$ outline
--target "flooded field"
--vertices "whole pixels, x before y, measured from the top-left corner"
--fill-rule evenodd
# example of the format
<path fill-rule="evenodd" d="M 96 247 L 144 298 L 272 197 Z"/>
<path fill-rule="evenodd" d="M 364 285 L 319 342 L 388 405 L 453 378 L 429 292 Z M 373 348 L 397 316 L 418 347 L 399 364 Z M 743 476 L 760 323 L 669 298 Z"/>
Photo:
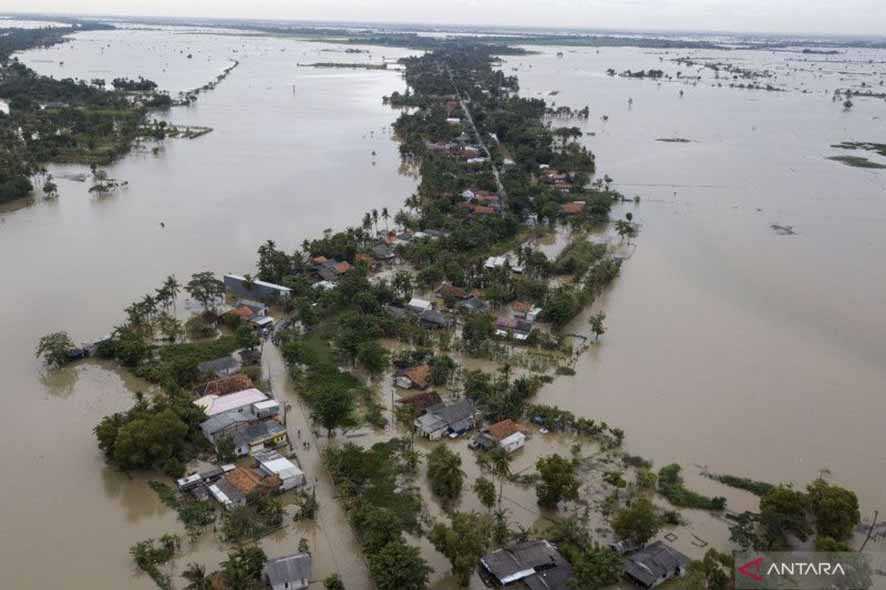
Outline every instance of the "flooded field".
<path fill-rule="evenodd" d="M 841 151 L 830 146 L 845 141 L 886 142 L 886 100 L 858 97 L 849 111 L 831 98 L 835 88 L 878 89 L 886 76 L 886 52 L 853 50 L 838 56 L 742 51 L 673 51 L 666 53 L 636 49 L 541 49 L 539 55 L 506 58 L 502 70 L 520 76 L 521 93 L 577 108 L 591 106 L 588 121 L 554 119 L 554 125 L 579 125 L 586 134 L 582 139 L 598 156 L 598 172 L 627 196 L 641 195 L 640 205 L 624 205 L 642 225 L 635 252 L 610 293 L 598 304 L 607 314 L 609 330 L 600 346 L 594 347 L 578 362 L 576 378 L 563 378 L 541 391 L 543 400 L 626 428 L 628 449 L 662 464 L 673 461 L 771 481 L 792 480 L 804 484 L 826 468 L 838 481 L 858 491 L 865 516 L 886 504 L 882 470 L 886 463 L 886 436 L 881 425 L 886 410 L 883 338 L 886 334 L 886 278 L 878 269 L 885 254 L 886 176 L 881 170 L 853 168 L 825 158 Z M 697 70 L 671 60 L 683 56 L 778 73 L 770 82 L 787 92 L 718 87 L 728 81 L 705 68 L 701 80 L 676 80 L 676 72 L 694 76 Z M 616 71 L 662 69 L 674 79 L 658 81 L 607 76 L 609 67 Z M 778 235 L 770 226 L 791 225 L 796 235 Z M 579 318 L 573 327 L 588 332 L 585 318 Z M 684 138 L 690 142 L 663 142 L 662 138 Z"/>
<path fill-rule="evenodd" d="M 828 56 L 835 64 L 800 62 L 825 57 L 751 52 L 659 53 L 634 49 L 566 50 L 535 48 L 537 55 L 506 58 L 502 68 L 519 76 L 523 93 L 574 107 L 590 106 L 590 120 L 555 123 L 581 126 L 613 186 L 641 202 L 624 206 L 642 226 L 636 249 L 612 289 L 597 305 L 607 313 L 608 333 L 579 360 L 576 377 L 560 377 L 536 398 L 625 428 L 628 451 L 665 463 L 681 462 L 691 488 L 727 495 L 732 509 L 753 509 L 753 499 L 701 479 L 696 466 L 772 481 L 788 479 L 804 483 L 824 469 L 860 495 L 864 514 L 886 506 L 881 469 L 886 466 L 885 397 L 886 277 L 878 270 L 886 251 L 886 173 L 827 160 L 842 141 L 886 142 L 886 101 L 858 97 L 849 111 L 830 98 L 835 87 L 861 89 L 886 78 L 885 52 Z M 0 588 L 49 587 L 63 570 L 70 588 L 152 588 L 153 582 L 137 574 L 126 549 L 138 541 L 182 528 L 141 477 L 129 478 L 105 467 L 91 430 L 103 415 L 130 407 L 133 393 L 148 386 L 108 367 L 89 362 L 47 376 L 31 351 L 46 332 L 66 328 L 77 341 L 95 339 L 122 319 L 122 308 L 174 272 L 180 279 L 198 270 L 249 272 L 259 244 L 269 238 L 288 251 L 327 228 L 356 224 L 368 208 L 396 210 L 416 186 L 416 179 L 401 174 L 398 150 L 388 129 L 397 114 L 381 104 L 381 96 L 405 87 L 398 72 L 301 69 L 297 63 L 397 58 L 407 51 L 369 47 L 371 54 L 345 54 L 335 45 L 189 29 L 134 29 L 76 35 L 71 43 L 19 56 L 40 73 L 88 78 L 144 75 L 172 93 L 199 87 L 237 59 L 240 64 L 223 83 L 190 106 L 163 115 L 176 124 L 213 127 L 213 132 L 196 140 L 167 140 L 154 155 L 151 143 L 108 168 L 111 176 L 129 181 L 129 187 L 105 199 L 88 194 L 88 184 L 64 179 L 85 171 L 82 167 L 52 167 L 62 196 L 56 201 L 18 203 L 0 210 L 0 264 L 8 277 L 0 291 L 2 350 L 10 408 L 0 421 L 7 435 L 0 457 L 11 474 L 0 516 Z M 270 556 L 293 552 L 303 536 L 314 550 L 316 578 L 338 570 L 350 589 L 368 587 L 365 565 L 320 464 L 316 445 L 297 454 L 309 478 L 316 478 L 320 509 L 317 527 L 290 529 L 261 543 Z M 743 61 L 744 67 L 775 70 L 787 93 L 719 87 L 717 79 L 660 81 L 609 77 L 605 70 L 698 70 L 668 60 L 681 56 Z M 531 488 L 505 487 L 510 518 L 526 527 L 545 524 Z M 690 531 L 719 546 L 729 537 L 725 528 L 704 513 L 692 513 L 677 546 L 691 553 Z M 515 461 L 514 471 L 529 469 L 538 453 L 568 452 L 573 441 L 536 433 Z M 207 537 L 178 560 L 179 571 L 192 560 L 214 568 L 227 550 Z M 453 587 L 446 560 L 423 540 L 436 588 Z M 274 347 L 267 347 L 266 365 L 277 393 L 287 391 L 285 368 Z M 293 405 L 288 428 L 307 434 L 306 408 L 289 392 Z M 458 441 L 469 486 L 480 473 L 463 441 Z M 566 242 L 560 234 L 542 247 L 555 254 Z M 429 489 L 421 490 L 433 516 L 441 512 Z M 796 236 L 776 235 L 772 224 L 792 226 Z M 473 494 L 465 494 L 461 508 L 481 509 Z M 391 434 L 376 432 L 356 441 L 365 445 Z M 582 317 L 569 331 L 588 333 Z M 389 407 L 390 384 L 380 392 Z"/>
<path fill-rule="evenodd" d="M 89 363 L 46 376 L 32 351 L 41 334 L 64 328 L 78 341 L 94 340 L 123 320 L 122 307 L 159 284 L 171 272 L 182 278 L 204 268 L 220 272 L 252 272 L 258 245 L 269 238 L 288 251 L 327 228 L 356 224 L 369 208 L 398 208 L 415 187 L 416 179 L 399 174 L 399 151 L 388 130 L 397 113 L 382 105 L 381 96 L 405 88 L 399 72 L 301 69 L 296 62 L 367 60 L 369 56 L 326 53 L 332 46 L 277 39 L 134 30 L 80 34 L 72 44 L 21 54 L 20 59 L 41 73 L 86 78 L 144 75 L 173 92 L 204 85 L 235 57 L 241 65 L 213 91 L 203 94 L 192 107 L 171 109 L 165 117 L 176 123 L 214 127 L 214 132 L 195 140 L 169 140 L 153 155 L 149 145 L 107 168 L 111 176 L 129 181 L 129 187 L 103 199 L 88 193 L 89 183 L 64 179 L 90 169 L 76 166 L 50 167 L 60 187 L 59 200 L 14 203 L 0 209 L 0 265 L 13 281 L 3 281 L 0 302 L 14 312 L 0 314 L 4 375 L 13 406 L 2 420 L 6 443 L 0 453 L 3 464 L 18 476 L 11 479 L 0 512 L 1 588 L 47 587 L 65 570 L 71 588 L 153 588 L 153 581 L 137 574 L 127 552 L 134 542 L 180 529 L 175 516 L 140 479 L 132 480 L 106 468 L 91 430 L 104 415 L 131 407 L 133 392 L 146 387 Z M 333 537 L 320 555 L 324 537 L 293 531 L 284 538 L 264 541 L 269 554 L 292 552 L 303 535 L 318 549 L 316 569 L 323 573 L 363 566 L 358 552 L 345 550 L 349 540 Z M 224 549 L 205 541 L 182 558 L 179 570 L 189 561 L 203 562 L 212 570 L 224 556 Z M 326 523 L 336 519 L 331 490 L 320 488 L 321 514 Z M 316 475 L 317 467 L 305 457 L 305 472 Z M 387 49 L 382 53 L 395 58 L 407 52 Z M 345 579 L 368 579 L 361 571 Z M 350 532 L 340 524 L 327 530 Z"/>

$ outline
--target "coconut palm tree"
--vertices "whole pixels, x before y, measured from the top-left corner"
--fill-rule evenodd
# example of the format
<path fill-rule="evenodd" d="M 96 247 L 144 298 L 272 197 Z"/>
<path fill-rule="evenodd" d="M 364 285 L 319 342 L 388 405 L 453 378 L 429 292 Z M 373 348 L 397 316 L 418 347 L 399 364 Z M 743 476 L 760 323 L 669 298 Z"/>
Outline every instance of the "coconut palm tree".
<path fill-rule="evenodd" d="M 510 478 L 511 474 L 510 463 L 513 457 L 502 448 L 497 446 L 490 454 L 489 463 L 493 474 L 499 481 L 498 508 L 501 509 L 501 504 L 503 492 L 503 484 L 504 480 Z"/>
<path fill-rule="evenodd" d="M 210 590 L 211 586 L 211 582 L 207 576 L 205 566 L 195 563 L 190 563 L 182 573 L 182 577 L 189 582 L 187 586 L 185 586 L 185 590 Z"/>
<path fill-rule="evenodd" d="M 389 231 L 388 222 L 390 216 L 387 207 L 384 207 L 381 212 L 381 216 L 385 223 L 386 231 Z"/>
<path fill-rule="evenodd" d="M 377 233 L 377 225 L 379 217 L 379 214 L 377 209 L 372 209 L 371 212 L 373 227 L 376 233 Z"/>

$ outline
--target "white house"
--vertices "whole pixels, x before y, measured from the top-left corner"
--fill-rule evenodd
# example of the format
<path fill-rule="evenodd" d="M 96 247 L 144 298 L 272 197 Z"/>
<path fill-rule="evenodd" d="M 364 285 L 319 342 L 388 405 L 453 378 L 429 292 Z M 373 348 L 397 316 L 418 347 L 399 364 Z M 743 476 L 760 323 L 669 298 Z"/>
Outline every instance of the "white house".
<path fill-rule="evenodd" d="M 306 477 L 303 471 L 288 459 L 284 457 L 275 451 L 265 451 L 254 454 L 254 456 L 261 472 L 269 476 L 276 475 L 281 479 L 280 491 L 286 491 L 306 484 Z"/>
<path fill-rule="evenodd" d="M 263 569 L 263 578 L 266 584 L 273 590 L 303 590 L 309 588 L 312 568 L 312 559 L 309 553 L 299 553 L 291 555 L 268 560 Z"/>

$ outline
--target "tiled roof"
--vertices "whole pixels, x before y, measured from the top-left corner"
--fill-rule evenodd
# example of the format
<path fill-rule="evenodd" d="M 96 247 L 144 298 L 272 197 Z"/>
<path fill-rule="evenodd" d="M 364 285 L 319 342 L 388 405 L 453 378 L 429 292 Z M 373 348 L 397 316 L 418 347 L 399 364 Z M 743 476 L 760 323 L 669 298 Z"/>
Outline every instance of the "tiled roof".
<path fill-rule="evenodd" d="M 196 390 L 199 395 L 213 395 L 222 396 L 253 388 L 254 384 L 249 377 L 243 374 L 238 374 L 210 381 Z"/>
<path fill-rule="evenodd" d="M 267 492 L 279 488 L 281 483 L 279 477 L 273 476 L 264 477 L 255 469 L 239 466 L 224 476 L 225 480 L 242 494 L 247 496 L 254 491 Z"/>
<path fill-rule="evenodd" d="M 419 413 L 431 406 L 441 403 L 442 400 L 438 394 L 434 392 L 422 392 L 399 399 L 397 403 L 414 406 Z"/>
<path fill-rule="evenodd" d="M 507 419 L 486 427 L 486 430 L 490 435 L 498 441 L 500 441 L 515 433 L 520 431 L 520 425 L 510 419 Z"/>
<path fill-rule="evenodd" d="M 426 364 L 408 368 L 402 371 L 402 374 L 408 378 L 418 387 L 426 387 L 429 383 L 431 372 L 431 367 Z"/>

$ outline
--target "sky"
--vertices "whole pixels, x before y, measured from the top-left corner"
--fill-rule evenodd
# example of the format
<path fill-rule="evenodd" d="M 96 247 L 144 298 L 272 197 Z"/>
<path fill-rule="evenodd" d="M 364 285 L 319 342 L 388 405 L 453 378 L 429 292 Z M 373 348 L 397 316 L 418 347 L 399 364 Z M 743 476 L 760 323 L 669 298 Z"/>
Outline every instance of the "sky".
<path fill-rule="evenodd" d="M 588 28 L 597 29 L 801 33 L 886 36 L 886 0 L 185 0 L 3 0 L 0 11 L 35 13 L 144 16 L 387 22 L 445 24 Z"/>

